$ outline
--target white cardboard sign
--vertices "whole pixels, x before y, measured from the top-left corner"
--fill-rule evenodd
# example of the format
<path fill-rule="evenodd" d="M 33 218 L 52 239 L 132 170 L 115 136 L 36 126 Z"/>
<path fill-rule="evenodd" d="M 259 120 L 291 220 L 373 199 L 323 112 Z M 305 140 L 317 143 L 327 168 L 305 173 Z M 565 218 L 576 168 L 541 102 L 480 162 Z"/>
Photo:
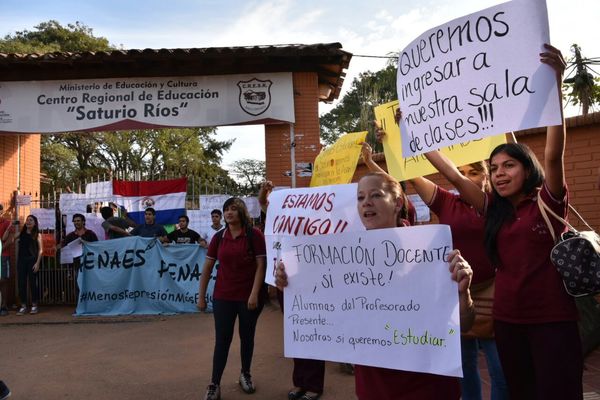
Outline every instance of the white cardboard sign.
<path fill-rule="evenodd" d="M 282 256 L 288 276 L 288 286 L 284 289 L 285 305 L 284 324 L 285 356 L 334 361 L 451 376 L 462 376 L 460 348 L 460 323 L 457 285 L 451 278 L 446 259 L 452 247 L 451 234 L 448 225 L 429 225 L 425 226 L 373 230 L 315 237 L 303 236 L 282 238 Z"/>
<path fill-rule="evenodd" d="M 336 233 L 358 231 L 364 231 L 365 229 L 357 215 L 356 204 L 357 183 L 350 184 L 323 186 L 308 188 L 285 189 L 274 191 L 269 195 L 269 202 L 265 227 L 265 234 L 267 253 L 267 270 L 265 281 L 274 286 L 274 275 L 277 262 L 280 258 L 280 239 L 286 236 L 325 235 Z"/>
<path fill-rule="evenodd" d="M 501 133 L 557 124 L 562 120 L 556 77 L 552 68 L 540 62 L 539 54 L 544 51 L 543 44 L 549 42 L 549 28 L 545 0 L 528 0 L 507 2 L 454 20 L 425 32 L 400 52 L 398 61 L 397 90 L 403 117 L 400 125 L 403 157 L 408 157 L 451 145 Z"/>

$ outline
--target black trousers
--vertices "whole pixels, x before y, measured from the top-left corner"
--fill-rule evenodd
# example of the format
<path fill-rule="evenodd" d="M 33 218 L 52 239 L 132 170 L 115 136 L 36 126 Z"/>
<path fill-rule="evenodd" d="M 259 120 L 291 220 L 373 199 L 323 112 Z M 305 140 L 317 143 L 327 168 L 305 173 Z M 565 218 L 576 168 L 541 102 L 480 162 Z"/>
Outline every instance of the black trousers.
<path fill-rule="evenodd" d="M 33 273 L 33 266 L 37 258 L 24 258 L 18 260 L 17 268 L 18 280 L 19 296 L 22 306 L 27 306 L 27 285 L 28 281 L 31 293 L 31 303 L 37 305 L 39 302 L 39 288 L 38 273 Z"/>
<path fill-rule="evenodd" d="M 229 350 L 233 337 L 236 318 L 239 319 L 239 329 L 241 360 L 241 371 L 249 374 L 251 365 L 254 347 L 254 340 L 257 322 L 259 316 L 264 305 L 261 301 L 255 310 L 248 310 L 246 301 L 232 301 L 213 299 L 213 313 L 215 324 L 215 344 L 213 358 L 212 383 L 216 384 L 220 384 L 221 378 L 227 362 Z"/>

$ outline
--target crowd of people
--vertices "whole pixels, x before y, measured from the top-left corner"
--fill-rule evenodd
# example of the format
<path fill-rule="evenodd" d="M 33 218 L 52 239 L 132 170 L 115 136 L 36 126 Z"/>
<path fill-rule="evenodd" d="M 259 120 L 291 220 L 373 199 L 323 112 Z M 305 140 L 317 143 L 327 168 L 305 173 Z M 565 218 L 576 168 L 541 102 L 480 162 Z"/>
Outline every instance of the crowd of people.
<path fill-rule="evenodd" d="M 583 400 L 582 382 L 583 362 L 574 299 L 565 292 L 560 278 L 549 258 L 553 240 L 542 219 L 537 203 L 540 197 L 558 215 L 566 217 L 569 199 L 564 170 L 565 125 L 547 127 L 543 168 L 530 148 L 511 140 L 495 148 L 487 161 L 457 167 L 439 151 L 427 153 L 426 157 L 459 193 L 455 194 L 422 177 L 411 179 L 409 183 L 442 223 L 450 226 L 455 248 L 448 258 L 449 278 L 458 284 L 463 378 L 358 365 L 354 365 L 355 389 L 358 400 L 478 400 L 482 399 L 481 382 L 477 362 L 480 349 L 485 353 L 492 389 L 492 400 L 548 399 Z M 177 230 L 169 234 L 156 222 L 154 208 L 145 209 L 145 223 L 134 227 L 127 218 L 115 217 L 111 207 L 102 208 L 103 226 L 109 239 L 132 235 L 155 238 L 165 243 L 196 244 L 208 248 L 200 280 L 198 309 L 207 309 L 206 294 L 210 276 L 218 260 L 213 302 L 215 344 L 212 359 L 212 375 L 205 394 L 205 400 L 220 400 L 221 380 L 226 365 L 237 319 L 239 326 L 241 361 L 239 384 L 244 393 L 254 393 L 256 389 L 251 372 L 256 327 L 264 304 L 266 249 L 264 234 L 254 227 L 244 201 L 234 197 L 224 202 L 222 214 L 218 209 L 211 211 L 212 232 L 204 236 L 188 228 L 189 218 L 182 214 Z M 369 145 L 363 143 L 362 156 L 371 171 L 359 179 L 356 196 L 357 217 L 367 230 L 408 227 L 414 224 L 414 213 L 402 185 L 373 162 Z M 31 314 L 38 312 L 37 282 L 42 246 L 37 219 L 29 215 L 20 231 L 0 219 L 0 233 L 4 247 L 16 240 L 19 293 L 23 294 L 19 316 L 27 312 L 27 283 L 31 289 Z M 288 400 L 318 400 L 324 393 L 324 360 L 294 359 L 292 387 L 287 394 Z M 478 294 L 491 287 L 493 298 L 489 329 L 484 335 L 474 328 L 484 315 L 477 315 Z M 547 44 L 539 59 L 554 69 L 559 88 L 565 67 L 564 59 L 557 49 Z M 77 213 L 73 218 L 75 230 L 64 238 L 62 246 L 78 238 L 89 241 L 98 240 L 92 232 L 85 229 L 85 217 Z M 277 264 L 276 279 L 282 311 L 284 307 L 282 294 L 289 282 L 285 267 L 286 259 Z M 273 184 L 266 182 L 261 190 L 259 201 L 268 214 L 268 196 Z M 3 252 L 0 277 L 4 284 L 8 277 L 5 257 Z M 556 233 L 565 229 L 557 221 L 553 227 Z M 385 131 L 378 129 L 378 137 L 385 141 Z M 2 310 L 7 310 L 3 299 Z"/>

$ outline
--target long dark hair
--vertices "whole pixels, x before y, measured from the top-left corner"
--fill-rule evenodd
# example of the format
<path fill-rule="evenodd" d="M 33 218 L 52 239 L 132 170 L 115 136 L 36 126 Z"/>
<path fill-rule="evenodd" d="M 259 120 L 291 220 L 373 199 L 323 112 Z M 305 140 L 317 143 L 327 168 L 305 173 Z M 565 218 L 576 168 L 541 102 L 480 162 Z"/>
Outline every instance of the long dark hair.
<path fill-rule="evenodd" d="M 34 241 L 37 241 L 39 233 L 39 225 L 37 217 L 33 215 L 28 215 L 25 220 L 25 225 L 24 223 L 21 232 L 21 234 L 26 233 L 27 229 L 26 225 L 26 221 L 28 218 L 32 218 L 34 222 L 34 225 L 31 231 L 30 235 Z"/>
<path fill-rule="evenodd" d="M 231 204 L 236 206 L 242 228 L 245 228 L 253 226 L 252 219 L 250 215 L 246 205 L 244 201 L 239 198 L 235 197 L 231 197 L 224 202 L 223 207 L 223 213 Z M 227 222 L 225 220 L 225 225 L 228 226 Z"/>
<path fill-rule="evenodd" d="M 492 200 L 489 205 L 486 214 L 484 243 L 487 255 L 496 266 L 499 262 L 499 256 L 496 242 L 499 230 L 505 222 L 514 217 L 514 208 L 511 202 L 507 198 L 500 196 L 492 184 Z M 521 189 L 522 194 L 529 195 L 533 193 L 543 184 L 544 178 L 544 172 L 536 156 L 528 146 L 518 143 L 506 143 L 498 146 L 493 150 L 490 156 L 490 164 L 492 163 L 494 156 L 500 153 L 505 153 L 522 164 L 527 175 L 525 180 Z"/>

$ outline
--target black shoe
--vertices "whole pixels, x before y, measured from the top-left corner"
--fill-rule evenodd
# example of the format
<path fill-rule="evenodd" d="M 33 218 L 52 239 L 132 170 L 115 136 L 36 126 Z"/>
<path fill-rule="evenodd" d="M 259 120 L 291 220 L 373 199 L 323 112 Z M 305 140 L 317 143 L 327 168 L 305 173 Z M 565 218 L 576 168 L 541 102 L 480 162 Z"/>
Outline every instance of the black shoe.
<path fill-rule="evenodd" d="M 5 316 L 9 315 L 8 309 L 6 308 L 1 308 L 0 311 L 0 316 Z"/>
<path fill-rule="evenodd" d="M 288 400 L 299 400 L 306 392 L 305 390 L 301 389 L 294 388 L 288 392 Z"/>
<path fill-rule="evenodd" d="M 244 392 L 248 394 L 251 394 L 255 392 L 255 388 L 251 378 L 251 375 L 248 373 L 246 373 L 242 372 L 239 379 L 239 384 Z"/>
<path fill-rule="evenodd" d="M 3 381 L 0 381 L 0 400 L 3 400 L 8 398 L 11 394 L 11 392 L 7 386 L 5 385 Z"/>

